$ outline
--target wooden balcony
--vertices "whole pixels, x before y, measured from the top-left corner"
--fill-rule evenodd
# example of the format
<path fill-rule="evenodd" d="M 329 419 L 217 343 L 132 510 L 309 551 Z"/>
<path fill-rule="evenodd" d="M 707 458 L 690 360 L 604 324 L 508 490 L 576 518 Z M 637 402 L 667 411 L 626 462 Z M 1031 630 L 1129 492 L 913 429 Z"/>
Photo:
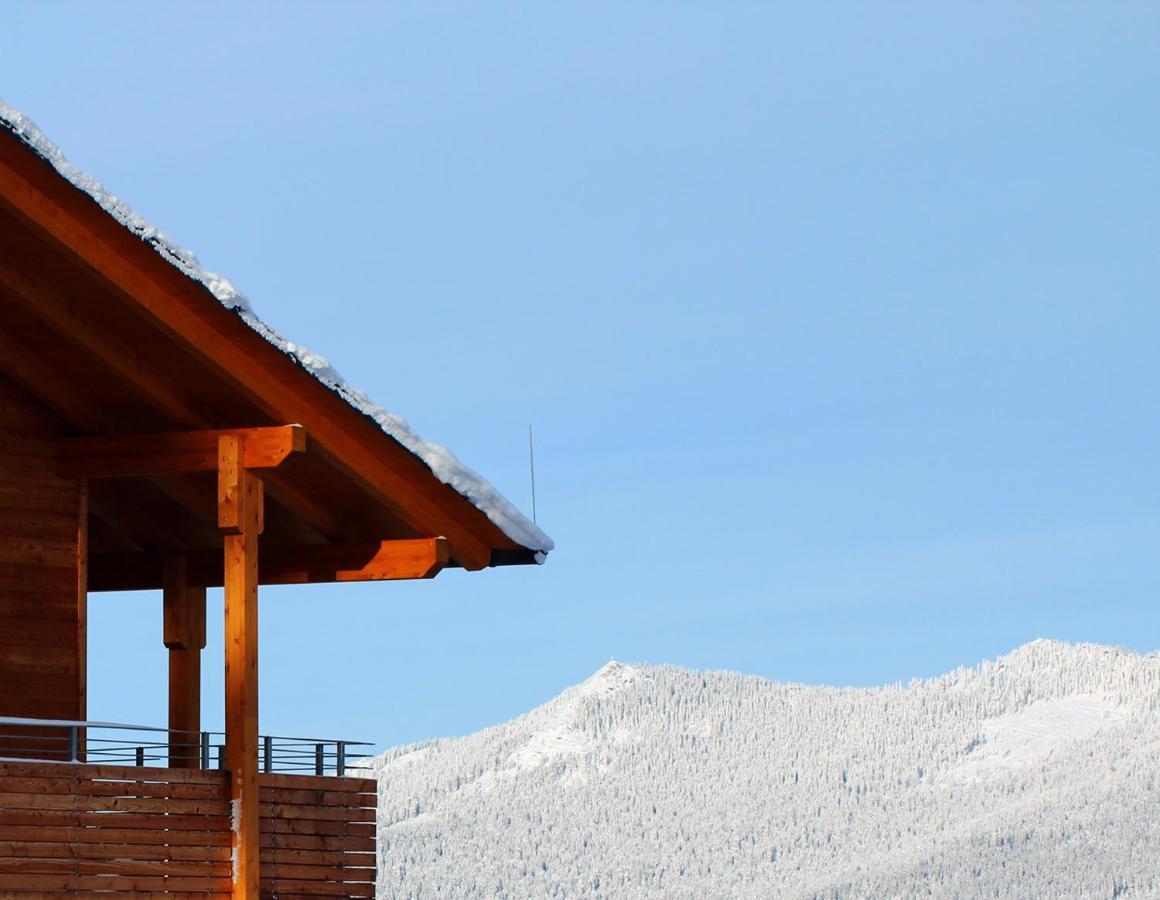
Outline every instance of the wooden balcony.
<path fill-rule="evenodd" d="M 204 739 L 183 743 L 156 729 L 3 719 L 4 753 L 12 755 L 12 744 L 38 759 L 0 760 L 0 897 L 80 896 L 108 892 L 131 892 L 134 896 L 230 898 L 233 885 L 230 770 L 197 766 L 216 759 L 213 743 Z M 260 896 L 265 897 L 374 897 L 376 782 L 347 775 L 291 775 L 274 769 L 347 771 L 343 743 L 300 742 L 266 739 L 258 777 L 260 814 Z M 129 759 L 153 764 L 175 754 L 194 766 L 181 768 L 74 761 L 87 754 L 90 759 Z"/>

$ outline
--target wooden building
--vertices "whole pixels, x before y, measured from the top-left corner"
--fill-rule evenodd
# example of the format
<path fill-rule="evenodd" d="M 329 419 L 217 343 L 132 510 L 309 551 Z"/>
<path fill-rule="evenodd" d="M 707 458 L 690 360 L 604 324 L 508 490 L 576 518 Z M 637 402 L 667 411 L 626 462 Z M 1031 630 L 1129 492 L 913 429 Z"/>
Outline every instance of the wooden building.
<path fill-rule="evenodd" d="M 122 891 L 163 896 L 373 896 L 374 785 L 362 779 L 269 772 L 271 741 L 260 739 L 257 674 L 259 585 L 431 578 L 450 565 L 470 569 L 541 562 L 552 542 L 466 469 L 448 470 L 415 439 L 256 320 L 244 303 L 60 156 L 29 121 L 0 103 L 0 758 L 0 851 L 0 896 Z M 90 646 L 85 631 L 89 592 L 155 589 L 169 658 L 168 756 L 163 767 L 102 763 L 95 750 L 96 725 L 86 722 L 86 660 L 104 649 Z M 226 688 L 222 768 L 208 755 L 199 715 L 206 587 L 225 586 Z"/>

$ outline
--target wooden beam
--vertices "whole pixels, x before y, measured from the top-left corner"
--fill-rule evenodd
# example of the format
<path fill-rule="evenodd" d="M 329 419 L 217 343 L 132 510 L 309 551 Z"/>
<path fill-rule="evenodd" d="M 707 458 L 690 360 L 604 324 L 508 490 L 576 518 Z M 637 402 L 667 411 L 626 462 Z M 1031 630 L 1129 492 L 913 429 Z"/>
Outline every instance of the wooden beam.
<path fill-rule="evenodd" d="M 445 538 L 431 538 L 387 541 L 354 545 L 322 545 L 300 548 L 269 548 L 263 553 L 270 561 L 260 572 L 267 584 L 329 583 L 342 582 L 432 579 L 450 563 L 450 549 Z"/>
<path fill-rule="evenodd" d="M 222 435 L 219 439 L 218 521 L 224 534 L 225 626 L 225 757 L 230 776 L 232 816 L 232 850 L 233 870 L 232 897 L 236 900 L 259 900 L 259 833 L 258 736 L 258 542 L 262 527 L 262 482 L 245 467 L 248 439 L 235 435 Z"/>
<path fill-rule="evenodd" d="M 284 462 L 292 454 L 306 449 L 306 432 L 299 424 L 256 428 L 74 438 L 62 440 L 60 444 L 58 473 L 66 478 L 112 478 L 165 475 L 218 470 L 218 439 L 226 435 L 244 439 L 245 455 L 240 464 L 247 469 L 273 468 Z"/>
<path fill-rule="evenodd" d="M 206 592 L 205 587 L 194 587 L 189 584 L 187 559 L 183 556 L 166 557 L 164 568 L 163 607 L 163 640 L 169 655 L 169 764 L 171 768 L 199 768 L 199 746 L 201 694 L 200 688 L 201 652 L 206 643 L 205 622 Z"/>
<path fill-rule="evenodd" d="M 430 579 L 450 564 L 450 550 L 444 538 L 427 538 L 347 544 L 321 544 L 263 547 L 259 562 L 259 585 Z M 154 590 L 163 584 L 164 557 L 160 552 L 96 553 L 90 561 L 90 592 Z M 221 553 L 214 551 L 186 552 L 189 584 L 198 587 L 221 587 L 224 583 L 224 569 Z"/>

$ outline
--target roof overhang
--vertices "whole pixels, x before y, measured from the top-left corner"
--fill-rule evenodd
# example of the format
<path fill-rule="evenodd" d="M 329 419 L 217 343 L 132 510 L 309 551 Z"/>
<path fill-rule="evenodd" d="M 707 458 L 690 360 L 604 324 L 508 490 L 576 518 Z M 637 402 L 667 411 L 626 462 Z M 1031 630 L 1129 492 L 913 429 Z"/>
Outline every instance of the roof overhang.
<path fill-rule="evenodd" d="M 265 546 L 291 554 L 294 548 L 350 547 L 358 554 L 392 541 L 423 541 L 444 555 L 440 564 L 473 568 L 541 563 L 552 542 L 483 480 L 457 463 L 443 470 L 409 429 L 393 433 L 360 393 L 310 366 L 242 303 L 231 305 L 218 296 L 189 253 L 178 259 L 171 244 L 156 241 L 156 232 L 110 210 L 101 192 L 72 176 L 29 130 L 0 114 L 0 293 L 0 370 L 50 407 L 62 421 L 62 438 L 134 439 L 150 436 L 299 425 L 308 438 L 305 450 L 263 473 L 268 501 Z M 209 474 L 196 471 L 112 473 L 90 482 L 93 572 L 132 557 L 137 586 L 159 587 L 160 560 L 175 553 L 194 553 L 220 548 Z M 327 564 L 301 570 L 319 576 L 345 570 Z"/>

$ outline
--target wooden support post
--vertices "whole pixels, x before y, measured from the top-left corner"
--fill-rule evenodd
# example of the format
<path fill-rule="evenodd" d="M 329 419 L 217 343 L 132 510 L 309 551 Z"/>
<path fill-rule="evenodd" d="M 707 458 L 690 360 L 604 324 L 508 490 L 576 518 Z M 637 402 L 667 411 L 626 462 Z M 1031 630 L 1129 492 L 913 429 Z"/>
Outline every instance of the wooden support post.
<path fill-rule="evenodd" d="M 198 768 L 200 764 L 201 651 L 205 645 L 205 614 L 206 592 L 204 587 L 193 587 L 190 582 L 188 561 L 185 556 L 173 556 L 165 559 L 163 576 L 164 642 L 169 651 L 169 765 L 174 768 Z"/>
<path fill-rule="evenodd" d="M 230 773 L 233 830 L 233 900 L 259 900 L 258 700 L 258 541 L 262 526 L 262 482 L 245 468 L 245 438 L 235 434 L 219 437 L 218 500 L 218 526 L 224 534 L 225 649 L 225 696 L 226 766 Z"/>
<path fill-rule="evenodd" d="M 76 618 L 77 638 L 77 684 L 76 693 L 77 701 L 75 714 L 77 721 L 87 720 L 87 628 L 88 622 L 87 609 L 89 550 L 89 510 L 87 481 L 81 481 L 78 492 L 76 588 L 77 594 Z M 86 759 L 87 741 L 87 731 L 80 728 L 74 758 L 82 761 Z"/>

